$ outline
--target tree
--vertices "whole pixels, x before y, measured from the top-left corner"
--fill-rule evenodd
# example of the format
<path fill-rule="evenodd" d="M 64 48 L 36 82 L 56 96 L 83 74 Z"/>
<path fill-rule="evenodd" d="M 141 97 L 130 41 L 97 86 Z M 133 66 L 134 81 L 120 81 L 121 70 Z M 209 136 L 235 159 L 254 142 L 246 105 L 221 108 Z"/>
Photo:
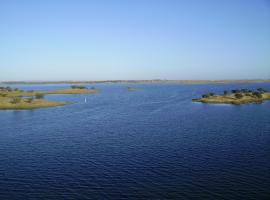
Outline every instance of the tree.
<path fill-rule="evenodd" d="M 34 99 L 33 97 L 29 97 L 31 98 L 27 98 L 26 101 L 28 103 L 32 103 Z"/>
<path fill-rule="evenodd" d="M 21 102 L 21 98 L 17 97 L 14 97 L 12 98 L 10 103 L 15 104 L 20 103 Z"/>
<path fill-rule="evenodd" d="M 237 99 L 240 99 L 244 96 L 240 93 L 236 93 L 235 96 Z"/>
<path fill-rule="evenodd" d="M 35 94 L 35 98 L 38 99 L 43 99 L 44 98 L 44 94 L 40 93 L 36 93 L 38 94 Z"/>
<path fill-rule="evenodd" d="M 258 98 L 262 98 L 262 94 L 259 92 L 256 91 L 252 93 L 252 95 Z"/>
<path fill-rule="evenodd" d="M 262 88 L 259 88 L 256 90 L 262 93 L 264 93 L 268 91 Z"/>
<path fill-rule="evenodd" d="M 204 94 L 203 93 L 202 98 L 209 98 L 211 96 L 208 94 Z"/>

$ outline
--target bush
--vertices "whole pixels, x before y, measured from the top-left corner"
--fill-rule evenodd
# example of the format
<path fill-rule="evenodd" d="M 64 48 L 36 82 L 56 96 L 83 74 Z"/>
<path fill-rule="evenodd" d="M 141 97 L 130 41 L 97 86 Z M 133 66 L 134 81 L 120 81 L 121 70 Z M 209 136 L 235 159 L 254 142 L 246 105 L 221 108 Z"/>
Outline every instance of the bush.
<path fill-rule="evenodd" d="M 202 98 L 209 98 L 211 96 L 208 94 L 204 94 L 203 93 Z"/>
<path fill-rule="evenodd" d="M 17 97 L 15 97 L 11 99 L 13 100 L 9 101 L 11 102 L 9 103 L 16 104 L 21 102 L 21 98 Z"/>
<path fill-rule="evenodd" d="M 210 96 L 214 96 L 214 93 L 209 93 Z"/>
<path fill-rule="evenodd" d="M 257 97 L 258 98 L 262 98 L 262 94 L 261 93 L 256 91 L 257 92 L 253 92 L 252 95 Z"/>
<path fill-rule="evenodd" d="M 248 93 L 248 89 L 241 89 L 241 92 L 244 93 Z"/>
<path fill-rule="evenodd" d="M 71 88 L 74 89 L 86 89 L 86 87 L 85 86 L 77 85 L 72 85 Z"/>
<path fill-rule="evenodd" d="M 44 94 L 41 93 L 37 93 L 35 96 L 36 99 L 43 99 L 44 98 Z"/>
<path fill-rule="evenodd" d="M 12 88 L 10 87 L 6 87 L 5 89 L 10 92 L 12 91 Z"/>
<path fill-rule="evenodd" d="M 268 91 L 262 88 L 259 88 L 256 90 L 262 93 L 264 93 Z"/>
<path fill-rule="evenodd" d="M 28 103 L 32 103 L 34 99 L 33 97 L 29 97 L 31 98 L 27 98 L 26 101 Z"/>
<path fill-rule="evenodd" d="M 242 91 L 238 89 L 235 90 L 231 90 L 231 92 L 235 94 L 236 93 L 240 93 Z"/>
<path fill-rule="evenodd" d="M 243 95 L 240 93 L 236 93 L 235 96 L 238 100 L 239 99 L 243 98 Z"/>
<path fill-rule="evenodd" d="M 228 91 L 226 89 L 224 92 L 224 95 L 228 95 Z"/>

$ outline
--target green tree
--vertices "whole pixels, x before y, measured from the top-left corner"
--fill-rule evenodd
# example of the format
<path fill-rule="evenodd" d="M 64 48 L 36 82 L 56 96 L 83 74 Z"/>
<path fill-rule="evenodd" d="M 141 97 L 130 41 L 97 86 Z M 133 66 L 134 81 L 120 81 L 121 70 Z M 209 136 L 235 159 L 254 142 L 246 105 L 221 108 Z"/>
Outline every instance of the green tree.
<path fill-rule="evenodd" d="M 236 93 L 235 96 L 238 100 L 239 99 L 243 98 L 243 95 L 240 93 Z"/>
<path fill-rule="evenodd" d="M 26 101 L 28 103 L 32 103 L 34 99 L 33 97 L 29 97 L 31 98 L 27 98 Z"/>
<path fill-rule="evenodd" d="M 10 103 L 15 104 L 20 103 L 21 102 L 21 98 L 17 97 L 13 97 L 10 102 Z"/>
<path fill-rule="evenodd" d="M 36 99 L 43 99 L 44 98 L 44 94 L 41 93 L 37 93 L 35 96 Z"/>

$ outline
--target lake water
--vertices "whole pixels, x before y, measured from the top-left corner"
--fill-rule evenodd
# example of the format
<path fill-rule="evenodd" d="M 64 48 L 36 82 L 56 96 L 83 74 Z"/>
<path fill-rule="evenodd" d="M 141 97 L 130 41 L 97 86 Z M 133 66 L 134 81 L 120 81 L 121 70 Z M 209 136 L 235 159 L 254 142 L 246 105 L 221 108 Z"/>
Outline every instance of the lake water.
<path fill-rule="evenodd" d="M 252 199 L 270 199 L 270 102 L 238 106 L 230 105 L 212 105 L 193 103 L 190 99 L 199 97 L 203 93 L 213 91 L 220 94 L 225 90 L 239 88 L 247 88 L 251 89 L 262 87 L 270 90 L 270 84 L 215 84 L 195 85 L 173 84 L 138 84 L 134 85 L 122 84 L 95 84 L 88 87 L 95 86 L 100 92 L 96 94 L 70 95 L 49 95 L 45 97 L 50 100 L 77 102 L 71 105 L 41 109 L 21 111 L 0 111 L 0 200 L 55 199 L 165 199 L 239 199 L 243 200 Z M 44 91 L 69 87 L 69 85 L 13 85 L 22 89 Z M 137 92 L 127 92 L 127 86 L 139 88 Z M 87 102 L 83 102 L 86 96 Z"/>

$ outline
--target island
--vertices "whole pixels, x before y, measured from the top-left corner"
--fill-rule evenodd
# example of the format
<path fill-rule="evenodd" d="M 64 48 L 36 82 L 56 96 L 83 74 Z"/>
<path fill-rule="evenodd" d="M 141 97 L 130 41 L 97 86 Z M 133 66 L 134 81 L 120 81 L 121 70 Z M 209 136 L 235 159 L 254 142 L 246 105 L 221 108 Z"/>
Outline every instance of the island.
<path fill-rule="evenodd" d="M 130 92 L 134 92 L 140 90 L 137 88 L 127 87 L 127 91 Z"/>
<path fill-rule="evenodd" d="M 84 86 L 76 85 L 72 85 L 71 88 L 64 89 L 60 90 L 57 90 L 46 92 L 46 94 L 82 94 L 97 93 L 97 90 L 93 87 L 89 89 Z"/>
<path fill-rule="evenodd" d="M 94 88 L 88 89 L 86 87 L 82 86 L 71 86 L 71 88 L 69 88 L 61 90 L 50 91 L 46 92 L 32 91 L 27 91 L 21 90 L 17 88 L 5 87 L 0 87 L 0 110 L 22 110 L 29 109 L 44 108 L 57 106 L 61 106 L 69 104 L 72 104 L 69 102 L 58 102 L 50 101 L 43 99 L 45 95 L 50 94 L 82 94 L 95 93 L 98 91 Z"/>
<path fill-rule="evenodd" d="M 193 102 L 209 103 L 214 104 L 232 104 L 237 105 L 244 104 L 257 103 L 261 103 L 267 100 L 270 100 L 270 92 L 262 88 L 258 88 L 257 90 L 239 89 L 229 91 L 225 90 L 222 95 L 217 95 L 213 93 L 211 93 L 203 94 L 201 98 L 196 99 L 192 99 Z"/>

